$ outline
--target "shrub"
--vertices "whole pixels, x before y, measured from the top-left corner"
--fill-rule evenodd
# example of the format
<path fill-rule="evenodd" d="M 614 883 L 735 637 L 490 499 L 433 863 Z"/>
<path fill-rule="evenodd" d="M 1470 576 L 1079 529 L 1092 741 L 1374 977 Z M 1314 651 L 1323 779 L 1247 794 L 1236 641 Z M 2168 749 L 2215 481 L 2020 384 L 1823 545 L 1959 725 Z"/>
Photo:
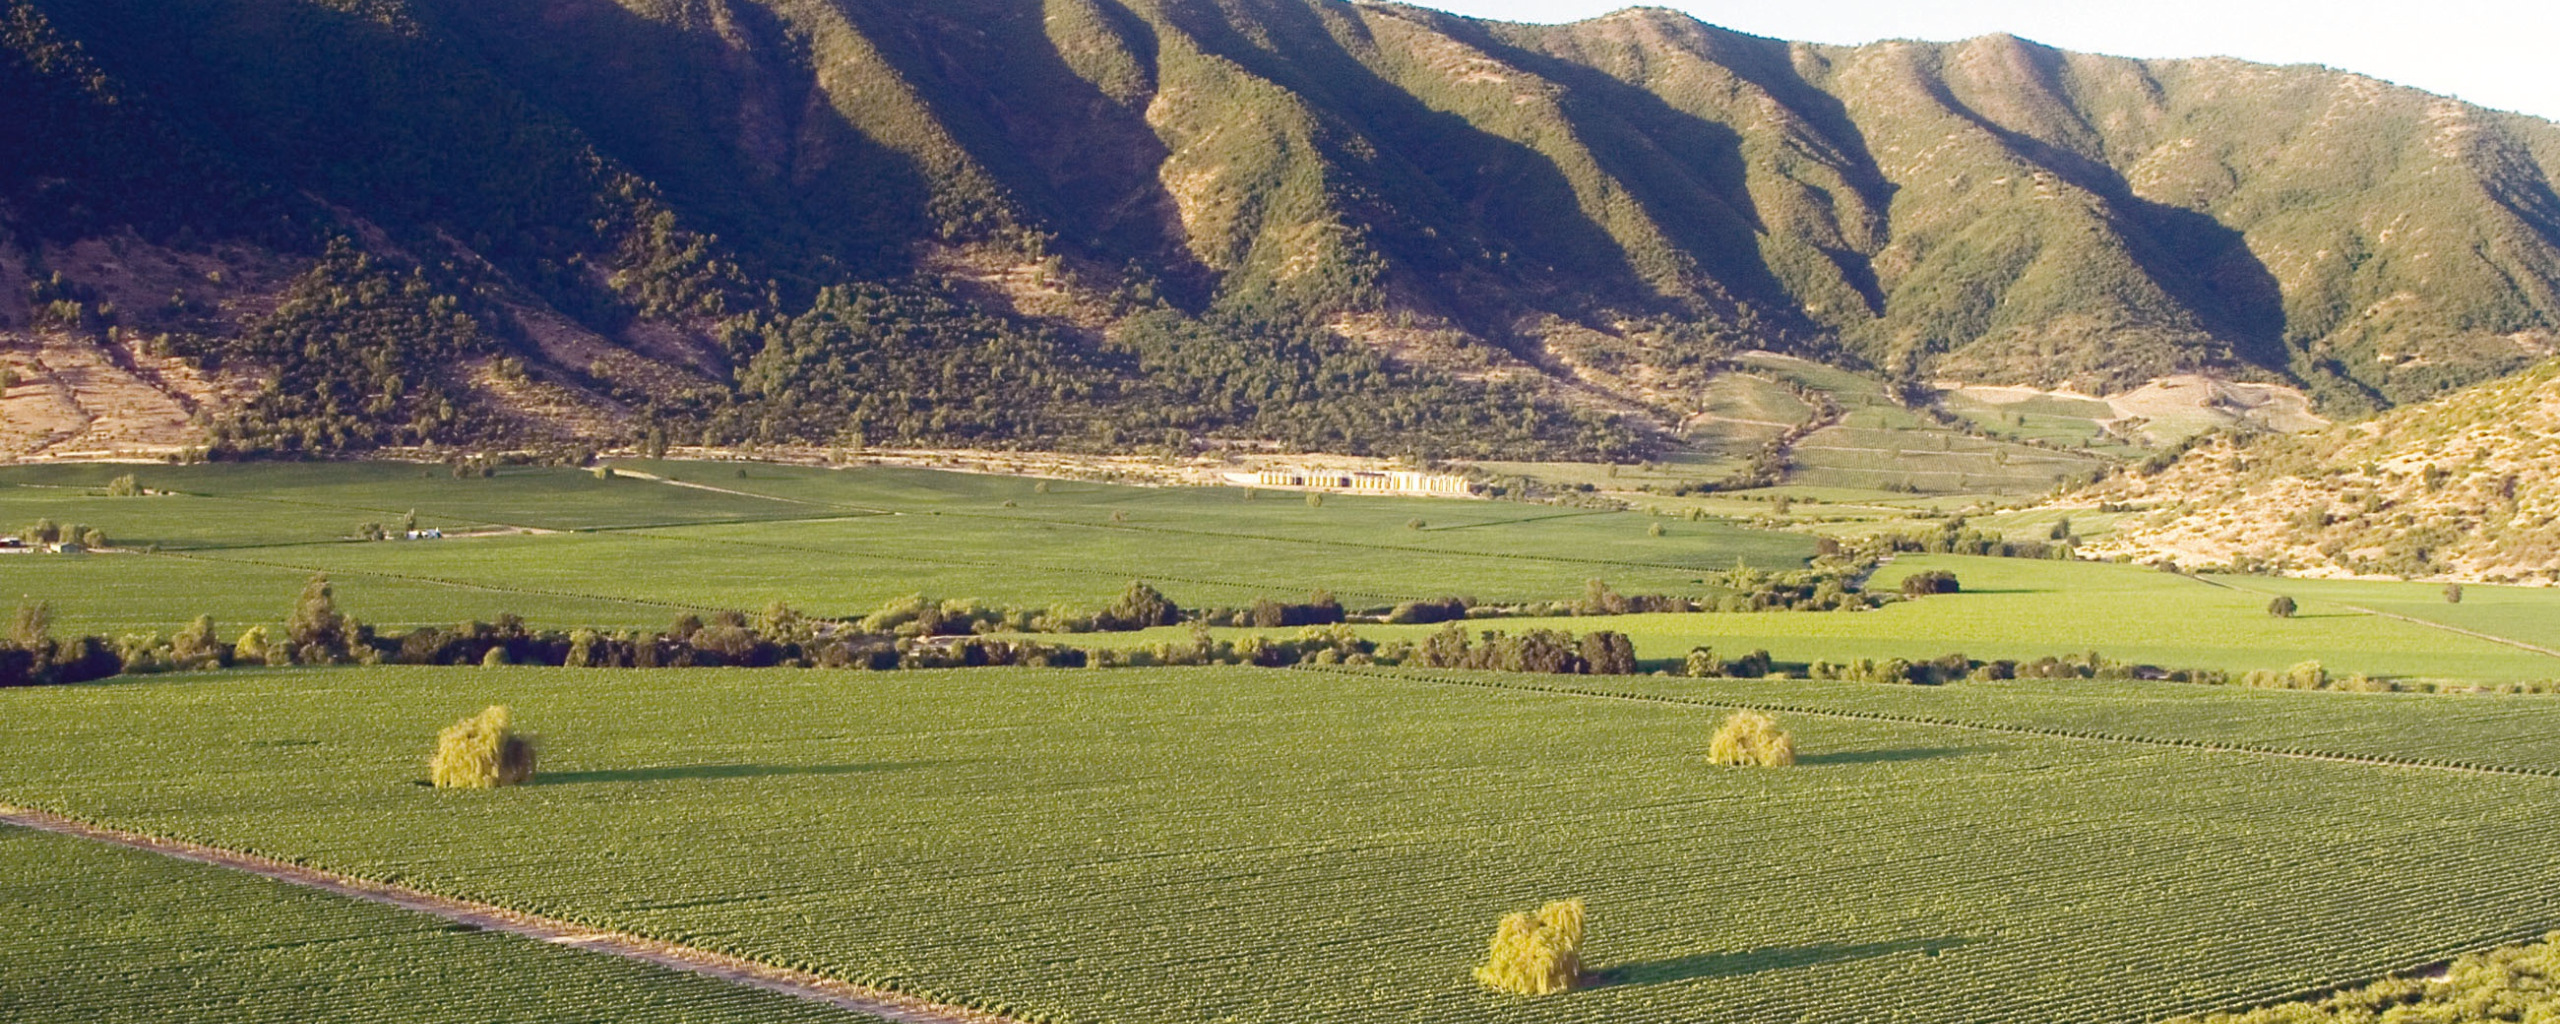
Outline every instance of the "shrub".
<path fill-rule="evenodd" d="M 113 479 L 106 488 L 106 495 L 112 497 L 132 497 L 142 495 L 142 490 L 133 474 L 126 474 Z"/>
<path fill-rule="evenodd" d="M 1474 972 L 1478 980 L 1490 989 L 1518 995 L 1546 995 L 1570 991 L 1581 979 L 1581 950 L 1585 929 L 1585 906 L 1580 899 L 1548 903 L 1536 913 L 1511 913 L 1502 919 L 1491 941 L 1487 962 Z"/>
<path fill-rule="evenodd" d="M 1902 582 L 1901 589 L 1904 596 L 1913 598 L 1935 594 L 1951 594 L 1960 592 L 1960 583 L 1954 572 L 1943 570 L 1932 570 L 1907 576 Z"/>
<path fill-rule="evenodd" d="M 2446 585 L 2443 592 L 2444 600 L 2451 604 L 2460 604 L 2464 597 L 2464 587 L 2459 583 L 2451 583 Z"/>
<path fill-rule="evenodd" d="M 1792 738 L 1769 716 L 1753 711 L 1740 711 L 1725 720 L 1711 740 L 1710 759 L 1718 765 L 1772 767 L 1789 766 L 1795 764 L 1796 756 Z"/>
<path fill-rule="evenodd" d="M 1696 647 L 1688 654 L 1684 663 L 1684 675 L 1691 678 L 1720 678 L 1725 676 L 1727 667 L 1725 661 L 1716 655 L 1711 647 Z"/>
<path fill-rule="evenodd" d="M 532 739 L 515 732 L 506 706 L 490 706 L 477 715 L 460 720 L 440 733 L 437 749 L 431 763 L 431 781 L 435 787 L 484 789 L 521 784 L 533 778 L 537 756 Z"/>
<path fill-rule="evenodd" d="M 1655 538 L 1665 537 L 1666 529 L 1662 523 L 1657 522 L 1650 525 L 1648 529 L 1648 535 Z"/>
<path fill-rule="evenodd" d="M 2271 601 L 2267 608 L 2268 614 L 2276 618 L 2285 619 L 2293 618 L 2299 609 L 2295 600 L 2288 596 L 2278 596 Z"/>

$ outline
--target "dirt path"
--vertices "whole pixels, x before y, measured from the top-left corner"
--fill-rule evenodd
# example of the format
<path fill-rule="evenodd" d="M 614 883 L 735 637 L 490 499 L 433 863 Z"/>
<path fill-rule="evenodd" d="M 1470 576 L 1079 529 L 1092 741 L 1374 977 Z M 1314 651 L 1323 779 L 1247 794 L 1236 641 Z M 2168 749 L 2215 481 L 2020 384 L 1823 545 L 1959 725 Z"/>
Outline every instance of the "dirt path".
<path fill-rule="evenodd" d="M 603 931 L 489 905 L 449 898 L 208 846 L 91 825 L 49 813 L 0 805 L 0 823 L 126 847 L 189 861 L 241 871 L 282 882 L 434 916 L 484 930 L 507 933 L 717 979 L 869 1015 L 894 1024 L 1017 1024 L 1009 1018 L 945 1005 L 714 952 L 619 933 Z"/>
<path fill-rule="evenodd" d="M 615 476 L 660 483 L 670 486 L 693 489 L 726 495 L 764 500 L 831 510 L 847 510 L 884 515 L 901 515 L 906 514 L 893 510 L 807 500 L 733 489 L 665 477 L 641 471 L 615 467 Z"/>
<path fill-rule="evenodd" d="M 2360 613 L 2453 633 L 2560 659 L 2560 650 L 2510 638 L 2402 614 L 2389 612 L 2325 598 L 2313 598 L 2327 604 Z M 2189 577 L 2208 585 L 2239 592 L 2271 597 L 2278 596 L 2275 591 L 2247 587 L 2197 575 Z"/>

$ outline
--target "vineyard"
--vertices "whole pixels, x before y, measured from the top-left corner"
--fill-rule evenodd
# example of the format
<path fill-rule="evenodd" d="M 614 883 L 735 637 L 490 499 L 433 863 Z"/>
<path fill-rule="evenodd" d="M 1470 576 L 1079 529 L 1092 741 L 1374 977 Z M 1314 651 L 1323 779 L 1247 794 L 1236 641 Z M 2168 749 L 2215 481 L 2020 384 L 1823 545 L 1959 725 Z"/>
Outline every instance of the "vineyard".
<path fill-rule="evenodd" d="M 13 1024 L 307 1024 L 314 1021 L 420 1024 L 473 1020 L 563 1024 L 611 1020 L 704 1024 L 856 1024 L 866 1018 L 758 991 L 519 939 L 477 933 L 422 916 L 305 891 L 216 868 L 39 832 L 0 827 L 0 917 L 11 924 L 0 936 L 0 1009 Z"/>
<path fill-rule="evenodd" d="M 0 532 L 40 519 L 96 525 L 130 552 L 79 558 L 11 558 L 3 567 L 16 594 L 52 601 L 63 629 L 109 633 L 170 629 L 209 613 L 228 631 L 279 619 L 308 575 L 329 572 L 349 613 L 388 628 L 513 614 L 547 627 L 662 628 L 677 614 L 787 602 L 809 614 L 852 617 L 911 592 L 1031 608 L 1098 605 L 1141 576 L 1185 607 L 1240 606 L 1327 590 L 1355 608 L 1463 594 L 1493 602 L 1571 599 L 1594 577 L 1627 594 L 1717 595 L 1712 574 L 1742 562 L 1768 570 L 1800 566 L 1813 550 L 1809 535 L 1644 515 L 1508 503 L 1335 496 L 1315 507 L 1295 495 L 1222 488 L 1152 488 L 885 468 L 851 470 L 665 462 L 636 466 L 695 486 L 553 468 L 505 467 L 489 478 L 457 479 L 441 468 L 391 464 L 225 465 L 139 469 L 150 498 L 104 497 L 103 485 L 129 467 L 0 468 Z M 1874 585 L 1889 590 L 1906 574 L 1942 568 L 1962 578 L 1965 593 L 1858 614 L 1631 615 L 1609 625 L 1634 637 L 1640 657 L 1667 665 L 1701 644 L 1732 654 L 1763 647 L 1785 661 L 1968 655 L 2025 659 L 2087 651 L 2175 668 L 2275 671 L 2314 658 L 2335 672 L 2493 684 L 2560 677 L 2560 658 L 2430 626 L 2426 621 L 2552 646 L 2560 590 L 2474 586 L 2460 606 L 2423 584 L 2232 580 L 2240 590 L 2133 566 L 1952 556 L 1904 556 L 1878 573 Z M 476 535 L 435 542 L 349 542 L 363 522 L 397 524 L 412 511 L 421 526 Z M 2270 620 L 2262 589 L 2281 586 L 2305 603 L 2296 619 Z M 1418 638 L 1430 627 L 1373 627 L 1374 636 Z M 1518 621 L 1507 627 L 1588 630 L 1588 624 Z M 1189 635 L 1180 629 L 1116 641 L 1150 644 Z M 2364 606 L 2426 620 L 2412 623 L 2358 612 Z"/>
<path fill-rule="evenodd" d="M 2354 584 L 2355 590 L 2335 591 L 2317 581 L 2246 579 L 2248 587 L 2299 594 L 2305 611 L 2290 621 L 2269 618 L 2266 594 L 2223 587 L 2141 567 L 2094 563 L 1955 556 L 1902 556 L 1875 574 L 1874 589 L 1894 589 L 1905 576 L 1932 570 L 1952 571 L 1961 579 L 1965 591 L 1856 614 L 1662 614 L 1613 617 L 1608 627 L 1628 634 L 1651 667 L 1671 667 L 1693 647 L 1707 646 L 1729 656 L 1764 648 L 1783 661 L 1924 658 L 1959 652 L 1978 658 L 2031 659 L 2096 651 L 2119 661 L 2226 671 L 2279 670 L 2314 659 L 2333 672 L 2491 684 L 2560 678 L 2560 658 L 2430 626 L 2364 614 L 2326 599 L 2329 593 L 2392 595 L 2398 603 L 2377 606 L 2517 639 L 2549 634 L 2548 623 L 2560 621 L 2560 589 L 2472 587 L 2463 606 L 2445 606 L 2438 585 L 2392 583 Z M 1362 629 L 1372 637 L 1420 640 L 1437 626 L 1375 626 Z M 1162 643 L 1173 632 L 1085 640 L 1086 643 Z M 1506 620 L 1502 628 L 1574 628 L 1566 621 Z M 2430 608 L 2411 600 L 2421 590 L 2436 604 Z"/>
<path fill-rule="evenodd" d="M 1655 517 L 1518 504 L 1337 496 L 1314 508 L 1294 494 L 1140 487 L 877 468 L 851 471 L 652 462 L 644 468 L 697 486 L 538 467 L 507 467 L 491 478 L 455 479 L 441 469 L 382 464 L 141 468 L 143 486 L 182 493 L 140 498 L 104 498 L 97 490 L 125 466 L 0 469 L 0 532 L 43 518 L 99 526 L 118 546 L 152 553 L 10 563 L 20 593 L 53 600 L 66 625 L 90 630 L 167 629 L 207 612 L 228 623 L 272 618 L 309 573 L 331 572 L 352 612 L 381 625 L 415 625 L 514 612 L 546 625 L 662 626 L 680 611 L 759 607 L 779 599 L 816 614 L 856 615 L 915 591 L 1028 607 L 1101 602 L 1143 576 L 1186 606 L 1245 605 L 1260 597 L 1297 600 L 1320 587 L 1361 605 L 1470 593 L 1492 601 L 1569 598 L 1598 576 L 1631 593 L 1706 593 L 1705 574 L 1744 562 L 1771 569 L 1799 566 L 1813 551 L 1811 538 L 1714 523 L 1678 523 L 1654 537 Z M 422 527 L 505 534 L 423 542 L 347 542 L 364 522 L 397 524 L 414 510 Z"/>
<path fill-rule="evenodd" d="M 1801 761 L 1794 769 L 1724 770 L 1704 761 L 1719 707 L 1360 674 L 1245 670 L 826 672 L 341 669 L 246 672 L 0 694 L 0 800 L 719 950 L 866 983 L 1058 1021 L 1833 1022 L 2138 1021 L 2286 998 L 2549 929 L 2556 780 L 2204 749 L 2203 738 L 2411 759 L 2472 747 L 2471 759 L 2543 768 L 2560 703 L 2532 698 L 2393 698 L 2181 688 L 2149 710 L 2113 719 L 2118 739 L 2075 738 L 2058 690 L 1970 691 L 1928 708 L 1907 688 L 1803 687 L 1784 696 Z M 1488 923 L 1506 911 L 1568 896 L 1589 902 L 1592 989 L 1530 1002 L 1480 992 L 1469 977 Z M 436 728 L 501 700 L 543 740 L 542 776 L 519 789 L 463 793 L 416 786 Z M 171 909 L 163 942 L 223 943 L 210 911 Z M 2431 747 L 2392 747 L 2370 708 L 2416 713 Z M 147 899 L 146 878 L 108 873 L 91 901 Z M 1744 700 L 1742 683 L 1682 696 Z"/>

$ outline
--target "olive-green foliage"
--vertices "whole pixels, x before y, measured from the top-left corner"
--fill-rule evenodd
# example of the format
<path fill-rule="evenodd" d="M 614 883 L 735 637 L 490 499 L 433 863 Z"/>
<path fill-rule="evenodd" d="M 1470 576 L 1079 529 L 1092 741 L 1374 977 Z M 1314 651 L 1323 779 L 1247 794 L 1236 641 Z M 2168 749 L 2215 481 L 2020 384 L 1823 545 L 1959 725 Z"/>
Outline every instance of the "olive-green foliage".
<path fill-rule="evenodd" d="M 1100 447 L 1173 444 L 1176 430 L 1367 450 L 1634 452 L 1644 438 L 1478 367 L 1525 351 L 1517 327 L 1611 324 L 1585 365 L 1628 378 L 1702 376 L 1743 343 L 1783 345 L 1916 381 L 1924 367 L 1989 379 L 2120 387 L 2175 369 L 2220 369 L 2296 379 L 2344 410 L 2407 401 L 2515 369 L 2555 321 L 2552 175 L 2555 129 L 2316 69 L 2082 57 L 2005 39 L 1792 51 L 1660 11 L 1567 27 L 1497 25 L 1385 5 L 968 0 L 937 4 L 738 2 L 716 17 L 658 0 L 583 5 L 578 18 L 539 5 L 425 2 L 163 5 L 145 0 L 7 0 L 0 26 L 0 90 L 20 113 L 0 130 L 0 199 L 44 239 L 244 240 L 299 263 L 345 234 L 420 263 L 296 290 L 390 290 L 343 310 L 304 301 L 256 324 L 222 320 L 263 303 L 177 302 L 216 311 L 167 316 L 185 351 L 270 360 L 280 384 L 220 437 L 237 452 L 322 452 L 514 430 L 477 414 L 449 356 L 437 375 L 385 372 L 441 352 L 522 360 L 531 379 L 585 386 L 645 409 L 635 433 L 827 443 L 858 436 Z M 514 307 L 544 304 L 611 342 L 682 334 L 721 350 L 663 375 L 544 363 Z M 975 295 L 987 262 L 1032 269 L 1081 301 L 1073 317 L 1033 317 Z M 1351 338 L 1384 324 L 1396 351 L 1452 352 L 1453 373 L 1398 362 Z M 78 330 L 107 326 L 101 309 L 68 294 L 40 307 Z M 2280 283 L 2258 252 L 2333 252 Z M 2432 146 L 2438 116 L 2460 116 L 2478 152 Z M 2424 259 L 2445 244 L 2479 259 Z"/>
<path fill-rule="evenodd" d="M 1474 975 L 1481 984 L 1496 991 L 1525 996 L 1549 995 L 1572 990 L 1582 979 L 1586 910 L 1582 899 L 1550 902 L 1534 913 L 1516 912 L 1503 917 L 1491 941 L 1486 962 L 1477 968 Z"/>
<path fill-rule="evenodd" d="M 1795 764 L 1797 755 L 1792 737 L 1770 716 L 1752 711 L 1742 711 L 1725 718 L 1710 740 L 1709 759 L 1717 765 L 1755 767 L 1783 767 Z"/>
<path fill-rule="evenodd" d="M 534 776 L 537 756 L 533 740 L 515 731 L 508 708 L 494 705 L 447 728 L 440 735 L 430 766 L 431 783 L 438 788 L 486 789 L 523 784 Z"/>
<path fill-rule="evenodd" d="M 332 244 L 326 256 L 295 282 L 272 314 L 235 338 L 191 337 L 185 349 L 213 366 L 238 361 L 273 373 L 265 387 L 232 417 L 216 424 L 210 439 L 218 450 L 239 455 L 322 454 L 387 446 L 466 442 L 481 435 L 471 416 L 470 399 L 446 382 L 456 362 L 492 351 L 496 344 L 452 294 L 457 285 L 437 282 L 420 271 L 396 271 L 342 239 Z"/>
<path fill-rule="evenodd" d="M 2538 942 L 2473 953 L 2457 958 L 2439 979 L 2392 978 L 2307 1001 L 2265 1007 L 2244 1012 L 2179 1018 L 2174 1024 L 2537 1024 L 2560 1019 L 2560 932 L 2552 932 Z"/>
<path fill-rule="evenodd" d="M 2266 610 L 2270 616 L 2281 619 L 2288 619 L 2294 617 L 2298 611 L 2298 604 L 2292 597 L 2280 595 L 2270 600 Z"/>

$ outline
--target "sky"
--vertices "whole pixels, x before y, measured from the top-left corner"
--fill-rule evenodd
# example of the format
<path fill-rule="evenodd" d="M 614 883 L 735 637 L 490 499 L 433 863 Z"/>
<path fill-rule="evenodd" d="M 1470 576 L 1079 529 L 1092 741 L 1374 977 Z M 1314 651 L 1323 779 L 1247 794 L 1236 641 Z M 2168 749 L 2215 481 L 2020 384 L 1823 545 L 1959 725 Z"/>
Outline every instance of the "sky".
<path fill-rule="evenodd" d="M 2263 62 L 2324 64 L 2491 107 L 2560 120 L 2560 0 L 2136 0 L 1644 0 L 1649 5 L 1679 8 L 1723 28 L 1790 40 L 1850 44 L 1886 39 L 1955 40 L 2002 31 L 2070 50 L 2146 58 L 2228 56 Z M 1633 4 L 1637 0 L 1413 0 L 1422 5 L 1478 17 L 1548 23 L 1580 20 Z"/>

